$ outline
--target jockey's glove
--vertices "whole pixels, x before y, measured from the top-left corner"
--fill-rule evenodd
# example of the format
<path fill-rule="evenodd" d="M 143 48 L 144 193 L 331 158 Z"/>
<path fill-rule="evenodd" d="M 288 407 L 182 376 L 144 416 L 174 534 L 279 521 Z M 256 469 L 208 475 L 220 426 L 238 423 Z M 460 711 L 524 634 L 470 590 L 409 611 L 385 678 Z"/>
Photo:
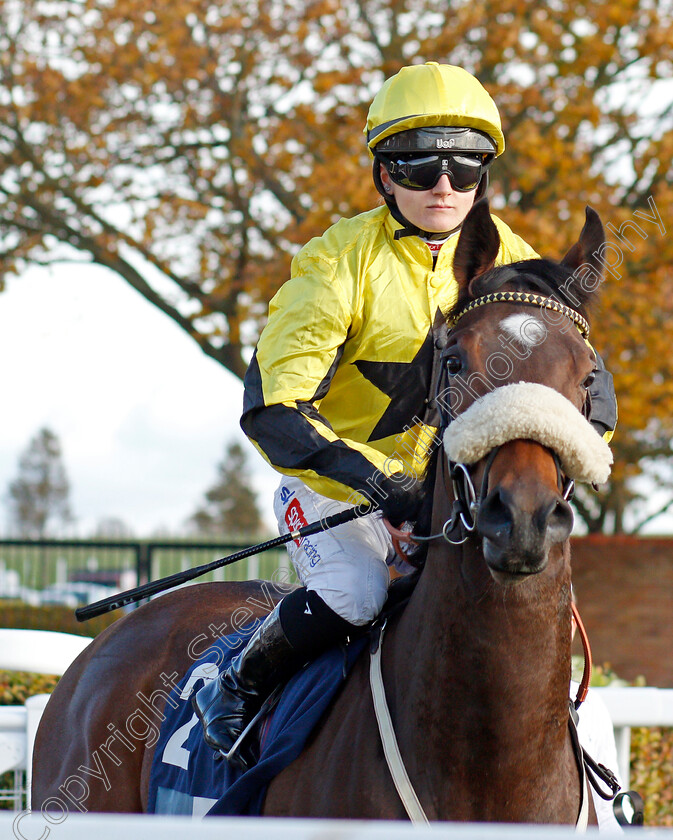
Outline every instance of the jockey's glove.
<path fill-rule="evenodd" d="M 422 504 L 425 493 L 423 483 L 406 475 L 404 481 L 396 482 L 389 478 L 380 479 L 373 488 L 368 488 L 366 494 L 370 501 L 380 509 L 383 515 L 393 527 L 398 527 L 406 521 L 415 522 Z"/>

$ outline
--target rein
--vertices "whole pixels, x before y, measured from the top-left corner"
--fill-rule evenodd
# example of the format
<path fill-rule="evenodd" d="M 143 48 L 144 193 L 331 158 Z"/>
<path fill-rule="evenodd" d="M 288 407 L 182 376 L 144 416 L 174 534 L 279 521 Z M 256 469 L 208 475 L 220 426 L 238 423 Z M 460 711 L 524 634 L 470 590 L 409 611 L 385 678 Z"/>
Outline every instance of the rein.
<path fill-rule="evenodd" d="M 586 698 L 588 691 L 591 677 L 592 663 L 592 653 L 587 632 L 581 618 L 575 602 L 571 601 L 572 614 L 582 643 L 584 658 L 584 668 L 582 677 L 574 703 L 574 709 L 577 710 Z"/>

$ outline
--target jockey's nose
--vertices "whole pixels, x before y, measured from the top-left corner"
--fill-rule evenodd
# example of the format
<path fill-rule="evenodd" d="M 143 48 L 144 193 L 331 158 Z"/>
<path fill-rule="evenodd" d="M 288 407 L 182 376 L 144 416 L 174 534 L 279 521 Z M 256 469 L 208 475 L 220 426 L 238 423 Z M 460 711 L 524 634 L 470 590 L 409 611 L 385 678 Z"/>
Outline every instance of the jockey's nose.
<path fill-rule="evenodd" d="M 443 173 L 435 185 L 432 190 L 434 194 L 447 194 L 453 191 L 448 175 L 444 174 Z"/>

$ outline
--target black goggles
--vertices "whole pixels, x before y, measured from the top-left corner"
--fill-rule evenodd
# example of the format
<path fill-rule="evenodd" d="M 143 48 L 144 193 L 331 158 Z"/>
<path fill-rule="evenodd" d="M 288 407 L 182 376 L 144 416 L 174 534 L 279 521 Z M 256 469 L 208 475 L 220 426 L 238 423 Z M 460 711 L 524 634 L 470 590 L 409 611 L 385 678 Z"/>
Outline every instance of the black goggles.
<path fill-rule="evenodd" d="M 454 190 L 461 192 L 467 192 L 475 190 L 488 166 L 481 155 L 440 154 L 398 155 L 383 158 L 384 164 L 393 182 L 407 189 L 421 191 L 434 188 L 441 177 L 446 173 Z"/>

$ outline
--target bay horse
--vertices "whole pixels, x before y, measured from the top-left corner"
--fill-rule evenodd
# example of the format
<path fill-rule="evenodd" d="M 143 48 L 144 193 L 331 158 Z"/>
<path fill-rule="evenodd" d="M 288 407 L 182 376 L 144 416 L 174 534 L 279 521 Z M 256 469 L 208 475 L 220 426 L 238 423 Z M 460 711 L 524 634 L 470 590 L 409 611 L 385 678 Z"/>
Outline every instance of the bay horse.
<path fill-rule="evenodd" d="M 446 451 L 436 447 L 429 476 L 431 507 L 425 563 L 407 605 L 389 617 L 380 654 L 385 693 L 401 757 L 428 820 L 575 824 L 581 804 L 580 776 L 568 726 L 571 659 L 570 479 L 597 481 L 607 479 L 609 452 L 597 467 L 592 461 L 603 442 L 583 416 L 596 359 L 586 339 L 586 308 L 595 294 L 602 267 L 596 257 L 604 240 L 601 222 L 591 209 L 578 241 L 560 263 L 544 259 L 494 267 L 500 239 L 485 202 L 477 203 L 463 225 L 453 267 L 460 289 L 442 352 L 437 402 L 446 422 Z M 247 621 L 268 612 L 277 597 L 261 581 L 200 584 L 176 590 L 129 613 L 97 637 L 64 674 L 44 712 L 35 743 L 32 797 L 33 809 L 144 812 L 157 723 L 168 685 L 193 665 L 196 647 L 235 624 L 236 611 L 245 610 Z M 366 648 L 301 754 L 269 785 L 263 809 L 265 815 L 373 819 L 408 819 L 386 765 L 372 703 Z M 486 440 L 475 444 L 475 432 L 485 430 Z M 519 395 L 512 405 L 501 394 Z"/>

